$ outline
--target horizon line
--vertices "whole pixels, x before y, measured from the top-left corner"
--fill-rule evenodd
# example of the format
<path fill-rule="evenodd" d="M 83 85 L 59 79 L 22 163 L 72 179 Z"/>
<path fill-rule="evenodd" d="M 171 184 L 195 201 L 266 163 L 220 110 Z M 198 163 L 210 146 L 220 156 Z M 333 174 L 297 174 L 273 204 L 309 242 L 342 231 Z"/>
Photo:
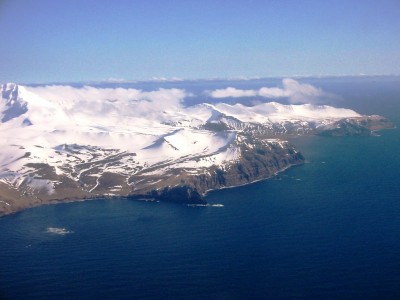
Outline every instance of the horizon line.
<path fill-rule="evenodd" d="M 34 82 L 24 82 L 18 83 L 14 81 L 7 81 L 1 84 L 14 83 L 18 85 L 60 85 L 83 84 L 122 84 L 145 83 L 171 83 L 176 82 L 217 81 L 250 81 L 268 79 L 274 79 L 295 78 L 299 79 L 304 78 L 324 79 L 329 78 L 346 78 L 350 77 L 355 78 L 382 77 L 400 77 L 400 74 L 345 74 L 337 75 L 333 74 L 315 75 L 292 75 L 270 76 L 249 76 L 227 77 L 192 78 L 168 77 L 154 77 L 147 79 L 128 79 L 111 77 L 107 79 L 74 81 L 56 81 Z"/>

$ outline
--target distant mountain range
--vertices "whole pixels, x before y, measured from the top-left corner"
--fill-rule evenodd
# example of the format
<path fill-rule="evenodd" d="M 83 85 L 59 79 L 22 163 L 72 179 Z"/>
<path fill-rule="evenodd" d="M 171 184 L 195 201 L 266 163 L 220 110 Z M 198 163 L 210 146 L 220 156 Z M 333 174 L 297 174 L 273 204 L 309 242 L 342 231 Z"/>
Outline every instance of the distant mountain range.
<path fill-rule="evenodd" d="M 208 190 L 244 184 L 267 178 L 292 165 L 303 163 L 304 157 L 284 139 L 288 135 L 370 135 L 373 131 L 393 127 L 388 120 L 380 116 L 363 116 L 349 109 L 307 104 L 285 105 L 274 102 L 264 103 L 252 106 L 205 103 L 186 107 L 182 105 L 183 99 L 191 95 L 180 89 L 162 89 L 146 92 L 134 89 L 57 86 L 22 86 L 9 83 L 0 85 L 0 215 L 41 204 L 73 200 L 120 196 L 136 198 L 160 199 L 188 203 L 205 204 L 203 196 Z"/>

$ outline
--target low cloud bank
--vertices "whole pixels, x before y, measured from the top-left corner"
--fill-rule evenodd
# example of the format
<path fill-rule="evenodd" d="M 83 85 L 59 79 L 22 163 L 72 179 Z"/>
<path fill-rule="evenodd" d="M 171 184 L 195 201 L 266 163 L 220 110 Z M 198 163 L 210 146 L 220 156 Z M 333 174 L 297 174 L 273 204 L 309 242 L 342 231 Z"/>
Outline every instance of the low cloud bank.
<path fill-rule="evenodd" d="M 155 112 L 162 112 L 163 110 L 177 108 L 181 107 L 183 99 L 190 95 L 181 89 L 160 89 L 152 91 L 146 91 L 130 88 L 97 88 L 89 86 L 85 86 L 81 88 L 77 88 L 70 86 L 53 85 L 49 86 L 29 87 L 29 90 L 44 99 L 48 100 L 52 103 L 65 108 L 67 111 L 78 112 L 95 112 L 105 114 L 118 111 L 121 115 L 144 116 L 148 113 Z"/>
<path fill-rule="evenodd" d="M 320 89 L 313 86 L 309 84 L 301 83 L 293 79 L 289 78 L 282 79 L 282 87 L 263 87 L 257 90 L 247 90 L 237 89 L 233 87 L 229 87 L 224 89 L 218 89 L 210 92 L 210 95 L 214 98 L 226 98 L 231 97 L 235 98 L 244 97 L 259 97 L 275 99 L 278 98 L 288 98 L 289 102 L 294 104 L 299 103 L 314 103 L 321 102 L 321 98 L 330 97 L 330 95 L 324 92 Z"/>

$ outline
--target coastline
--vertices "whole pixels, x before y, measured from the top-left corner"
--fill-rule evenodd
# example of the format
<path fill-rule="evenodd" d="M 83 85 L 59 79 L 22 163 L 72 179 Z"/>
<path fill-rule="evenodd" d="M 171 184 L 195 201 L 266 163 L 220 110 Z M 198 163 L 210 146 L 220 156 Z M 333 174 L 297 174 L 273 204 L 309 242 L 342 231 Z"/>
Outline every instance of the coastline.
<path fill-rule="evenodd" d="M 308 163 L 302 156 L 300 160 L 288 164 L 277 170 L 271 174 L 263 174 L 267 176 L 248 181 L 246 181 L 242 178 L 238 179 L 239 183 L 225 186 L 214 184 L 215 188 L 207 189 L 201 188 L 197 188 L 195 184 L 190 183 L 174 186 L 189 192 L 186 196 L 180 197 L 180 199 L 174 200 L 176 190 L 166 196 L 158 193 L 161 190 L 168 190 L 171 186 L 160 186 L 152 190 L 147 190 L 143 193 L 129 193 L 117 195 L 103 194 L 91 194 L 90 192 L 74 189 L 68 189 L 61 192 L 72 195 L 67 197 L 51 198 L 49 195 L 40 197 L 30 197 L 19 193 L 19 191 L 9 187 L 2 183 L 0 185 L 0 218 L 20 212 L 24 210 L 42 205 L 47 205 L 105 199 L 111 200 L 116 198 L 121 199 L 139 200 L 139 198 L 150 199 L 156 199 L 161 201 L 188 204 L 198 203 L 207 204 L 204 198 L 209 192 L 218 190 L 234 188 L 251 184 L 261 181 L 270 179 L 282 172 L 292 167 Z M 190 192 L 197 192 L 199 199 L 190 199 Z M 382 130 L 381 129 L 371 131 L 371 136 L 380 136 L 375 133 Z M 383 129 L 397 129 L 398 128 L 394 126 Z M 290 141 L 300 136 L 297 135 L 291 137 Z M 17 204 L 12 206 L 9 202 Z"/>
<path fill-rule="evenodd" d="M 54 205 L 64 203 L 83 202 L 87 201 L 104 200 L 123 199 L 140 201 L 140 198 L 145 199 L 155 199 L 159 201 L 175 203 L 181 203 L 179 202 L 149 194 L 141 194 L 119 195 L 105 195 L 97 195 L 81 197 L 69 197 L 57 199 L 52 199 L 48 200 L 38 199 L 43 202 L 38 203 L 36 202 L 30 203 L 27 205 L 18 209 L 9 211 L 0 211 L 0 218 L 19 213 L 25 210 L 37 207 L 44 205 Z M 256 183 L 261 181 L 268 180 L 283 172 L 292 167 L 298 166 L 304 164 L 305 162 L 295 164 L 291 164 L 279 170 L 272 175 L 267 177 L 258 179 L 248 182 L 236 185 L 220 187 L 213 189 L 209 189 L 202 193 L 201 194 L 202 199 L 207 203 L 203 198 L 210 192 L 225 189 L 230 189 L 248 185 Z M 183 204 L 191 204 L 191 201 L 186 201 L 188 202 Z"/>
<path fill-rule="evenodd" d="M 220 190 L 229 189 L 240 187 L 253 184 L 262 181 L 271 179 L 278 175 L 278 174 L 283 172 L 289 169 L 290 168 L 302 165 L 306 163 L 307 163 L 307 161 L 303 161 L 303 162 L 295 164 L 292 164 L 285 167 L 280 170 L 279 170 L 272 175 L 265 178 L 257 179 L 253 181 L 241 184 L 230 186 L 221 187 L 213 189 L 206 190 L 202 195 L 202 196 L 206 196 L 209 192 Z"/>

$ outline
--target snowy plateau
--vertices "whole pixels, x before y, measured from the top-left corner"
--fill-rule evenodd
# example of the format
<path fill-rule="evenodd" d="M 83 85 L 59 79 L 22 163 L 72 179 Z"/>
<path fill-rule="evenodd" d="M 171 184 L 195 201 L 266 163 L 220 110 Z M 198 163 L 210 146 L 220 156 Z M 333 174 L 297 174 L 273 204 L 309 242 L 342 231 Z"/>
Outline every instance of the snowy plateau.
<path fill-rule="evenodd" d="M 284 138 L 290 135 L 369 135 L 372 131 L 390 127 L 390 122 L 381 116 L 363 116 L 350 109 L 305 104 L 285 105 L 273 102 L 247 106 L 240 104 L 199 104 L 185 107 L 182 103 L 185 97 L 191 97 L 184 89 L 162 89 L 147 91 L 130 88 L 101 88 L 89 86 L 77 87 L 61 85 L 35 86 L 25 86 L 10 83 L 0 85 L 0 216 L 40 204 L 106 197 L 123 197 L 167 200 L 188 203 L 205 204 L 204 195 L 208 190 L 245 184 L 270 177 L 284 169 L 304 162 L 304 157 Z"/>

